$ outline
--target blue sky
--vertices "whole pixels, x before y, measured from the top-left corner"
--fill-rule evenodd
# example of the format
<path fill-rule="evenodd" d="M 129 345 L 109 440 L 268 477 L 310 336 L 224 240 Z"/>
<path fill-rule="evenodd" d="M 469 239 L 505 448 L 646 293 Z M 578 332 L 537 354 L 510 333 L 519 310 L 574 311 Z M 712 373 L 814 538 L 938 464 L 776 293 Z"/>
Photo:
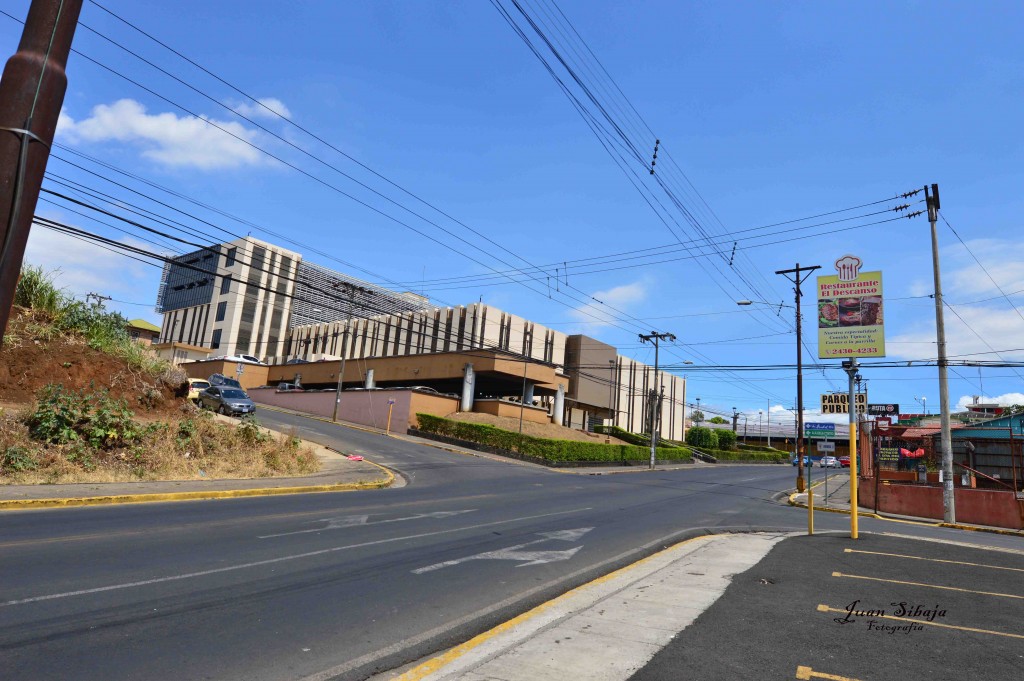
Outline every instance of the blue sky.
<path fill-rule="evenodd" d="M 151 89 L 157 96 L 73 54 L 59 143 L 250 222 L 246 225 L 163 194 L 164 200 L 229 229 L 280 242 L 251 225 L 267 227 L 326 253 L 295 245 L 310 259 L 372 281 L 423 291 L 440 305 L 483 301 L 563 331 L 588 333 L 650 363 L 654 352 L 637 341 L 637 332 L 671 331 L 680 339 L 662 353 L 662 362 L 737 365 L 794 363 L 793 309 L 739 308 L 734 301 L 745 298 L 792 304 L 791 288 L 773 272 L 802 263 L 831 274 L 833 260 L 852 252 L 885 277 L 888 358 L 911 361 L 935 355 L 928 222 L 922 217 L 760 246 L 764 242 L 829 231 L 825 226 L 756 241 L 746 234 L 713 237 L 714 250 L 739 249 L 733 265 L 716 255 L 623 269 L 608 268 L 637 262 L 616 257 L 601 272 L 553 271 L 557 263 L 670 244 L 695 237 L 694 229 L 636 161 L 629 166 L 667 207 L 665 226 L 532 54 L 490 2 L 175 2 L 104 0 L 103 5 L 446 214 L 437 213 L 86 2 L 81 22 L 175 74 L 208 97 L 162 75 L 82 27 L 75 48 Z M 1021 235 L 1024 54 L 1019 39 L 1024 7 L 1014 2 L 772 3 L 560 1 L 560 8 L 630 101 L 620 99 L 590 60 L 578 70 L 646 158 L 661 139 L 657 170 L 681 203 L 710 234 L 720 235 L 871 203 L 935 182 L 941 186 L 943 213 L 970 251 L 939 221 L 945 297 L 956 312 L 946 311 L 949 354 L 1024 360 L 1024 258 Z M 72 290 L 105 292 L 127 316 L 159 320 L 152 310 L 159 270 L 37 228 L 30 241 L 29 260 L 62 269 L 59 281 Z M 777 420 L 792 419 L 795 371 L 725 373 L 690 369 L 688 398 L 715 412 L 772 410 Z M 904 412 L 939 407 L 935 368 L 865 369 L 871 402 L 898 402 Z M 959 368 L 950 375 L 953 405 L 977 396 L 1024 403 L 1024 370 Z M 149 248 L 136 229 L 124 235 L 52 204 L 40 203 L 37 213 Z M 558 32 L 549 0 L 519 0 L 574 60 L 585 48 Z M 812 409 L 820 393 L 845 387 L 845 374 L 808 370 L 804 402 Z M 478 277 L 527 263 L 550 266 L 525 284 L 485 282 Z M 113 188 L 60 160 L 50 160 L 49 172 L 95 188 Z M 335 188 L 331 189 L 207 125 L 207 118 Z M 450 235 L 348 180 L 301 149 L 450 231 Z M 0 47 L 12 54 L 22 27 L 0 15 Z M 29 0 L 10 0 L 4 10 L 23 19 Z M 341 191 L 395 217 L 408 228 L 346 197 Z M 477 276 L 456 288 L 433 280 Z M 891 202 L 839 215 L 849 217 L 896 205 Z M 813 332 L 813 292 L 805 300 Z M 975 262 L 973 252 L 1016 309 Z M 270 132 L 233 115 L 240 110 Z M 57 153 L 96 170 L 70 152 Z M 627 109 L 631 103 L 653 134 Z M 510 0 L 500 3 L 521 21 Z M 769 230 L 821 223 L 825 218 Z"/>

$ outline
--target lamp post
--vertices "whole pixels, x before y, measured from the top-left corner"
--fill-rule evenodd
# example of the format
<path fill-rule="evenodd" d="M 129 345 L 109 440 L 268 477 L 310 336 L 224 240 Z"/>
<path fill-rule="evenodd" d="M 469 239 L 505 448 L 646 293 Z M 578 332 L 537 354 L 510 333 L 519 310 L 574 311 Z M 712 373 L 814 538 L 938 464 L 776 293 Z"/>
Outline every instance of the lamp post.
<path fill-rule="evenodd" d="M 696 414 L 698 422 L 698 427 L 702 419 L 703 415 L 700 410 L 700 406 L 701 398 L 697 396 L 696 401 Z"/>
<path fill-rule="evenodd" d="M 748 419 L 748 418 L 746 414 L 744 414 L 744 432 L 743 436 L 744 440 L 744 444 L 747 444 Z"/>
<path fill-rule="evenodd" d="M 731 408 L 733 412 L 732 425 L 732 429 L 735 434 L 738 427 L 738 412 L 735 406 Z"/>
<path fill-rule="evenodd" d="M 927 415 L 927 411 L 926 404 L 927 400 L 926 395 L 919 398 L 914 396 L 914 400 L 922 404 L 922 408 L 924 415 Z"/>
<path fill-rule="evenodd" d="M 758 435 L 759 439 L 763 437 L 762 424 L 762 415 L 763 411 L 759 409 L 758 414 L 759 414 L 758 429 Z"/>
<path fill-rule="evenodd" d="M 609 380 L 609 415 L 610 427 L 614 427 L 617 414 L 615 402 L 615 390 L 617 382 L 616 359 L 609 359 L 609 369 L 610 373 Z"/>

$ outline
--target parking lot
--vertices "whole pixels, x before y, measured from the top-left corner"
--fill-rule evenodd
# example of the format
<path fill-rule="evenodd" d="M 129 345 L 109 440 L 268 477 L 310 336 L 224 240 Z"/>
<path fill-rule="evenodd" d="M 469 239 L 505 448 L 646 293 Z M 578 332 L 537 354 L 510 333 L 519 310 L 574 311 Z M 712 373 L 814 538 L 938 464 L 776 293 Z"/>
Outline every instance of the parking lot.
<path fill-rule="evenodd" d="M 858 541 L 838 534 L 791 538 L 780 543 L 756 567 L 736 577 L 724 595 L 632 678 L 642 681 L 677 679 L 830 679 L 834 681 L 877 681 L 885 679 L 916 679 L 1019 678 L 1024 664 L 1024 550 L 992 550 L 915 539 L 863 533 Z"/>

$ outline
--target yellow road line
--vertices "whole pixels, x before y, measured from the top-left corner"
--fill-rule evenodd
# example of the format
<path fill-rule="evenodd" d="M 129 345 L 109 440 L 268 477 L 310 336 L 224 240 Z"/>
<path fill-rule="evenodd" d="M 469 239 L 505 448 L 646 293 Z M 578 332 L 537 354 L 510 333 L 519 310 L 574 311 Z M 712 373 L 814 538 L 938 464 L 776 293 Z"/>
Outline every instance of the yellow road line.
<path fill-rule="evenodd" d="M 1024 599 L 1024 596 L 1004 593 L 982 591 L 962 588 L 923 583 L 856 575 L 846 574 L 839 572 L 833 572 L 832 577 L 843 577 L 857 579 L 915 586 L 969 593 L 1019 599 Z"/>
<path fill-rule="evenodd" d="M 812 668 L 805 666 L 797 666 L 795 679 L 806 681 L 817 678 L 829 681 L 860 681 L 854 678 L 820 672 L 815 672 Z"/>
<path fill-rule="evenodd" d="M 970 562 L 929 558 L 909 555 L 861 550 L 846 548 L 845 553 L 855 553 L 875 555 L 927 561 L 970 566 L 1021 572 L 1024 572 L 1024 569 L 975 563 Z"/>
<path fill-rule="evenodd" d="M 885 615 L 876 615 L 875 618 L 904 622 L 911 624 L 926 626 L 931 626 L 955 630 L 986 634 L 1019 639 L 1024 640 L 1024 635 L 962 626 L 945 624 L 937 622 L 930 622 L 926 620 Z M 823 604 L 819 604 L 816 609 L 820 612 L 831 613 L 849 613 L 846 609 L 833 608 Z"/>
<path fill-rule="evenodd" d="M 394 681 L 420 681 L 495 637 L 539 615 L 556 605 L 571 598 L 576 594 L 584 590 L 611 580 L 657 558 L 667 551 L 672 550 L 682 545 L 700 540 L 709 540 L 712 536 L 698 536 L 683 541 L 639 561 L 591 581 L 567 592 L 493 628 L 403 673 Z"/>

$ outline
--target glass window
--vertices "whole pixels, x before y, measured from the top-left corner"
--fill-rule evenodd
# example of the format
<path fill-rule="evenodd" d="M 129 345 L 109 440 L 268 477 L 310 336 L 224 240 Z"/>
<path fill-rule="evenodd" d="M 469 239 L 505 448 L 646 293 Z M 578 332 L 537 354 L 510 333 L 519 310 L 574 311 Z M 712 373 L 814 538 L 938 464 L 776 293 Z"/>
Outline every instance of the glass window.
<path fill-rule="evenodd" d="M 231 283 L 231 276 L 222 277 L 220 292 L 221 294 L 225 294 L 229 292 Z"/>
<path fill-rule="evenodd" d="M 230 267 L 234 265 L 236 261 L 237 248 L 232 247 L 228 250 L 226 254 L 226 258 L 225 267 Z"/>
<path fill-rule="evenodd" d="M 217 329 L 213 331 L 211 339 L 211 349 L 219 349 L 222 335 L 222 329 Z"/>
<path fill-rule="evenodd" d="M 215 321 L 219 322 L 225 320 L 227 301 L 223 301 L 218 304 L 216 312 Z"/>

